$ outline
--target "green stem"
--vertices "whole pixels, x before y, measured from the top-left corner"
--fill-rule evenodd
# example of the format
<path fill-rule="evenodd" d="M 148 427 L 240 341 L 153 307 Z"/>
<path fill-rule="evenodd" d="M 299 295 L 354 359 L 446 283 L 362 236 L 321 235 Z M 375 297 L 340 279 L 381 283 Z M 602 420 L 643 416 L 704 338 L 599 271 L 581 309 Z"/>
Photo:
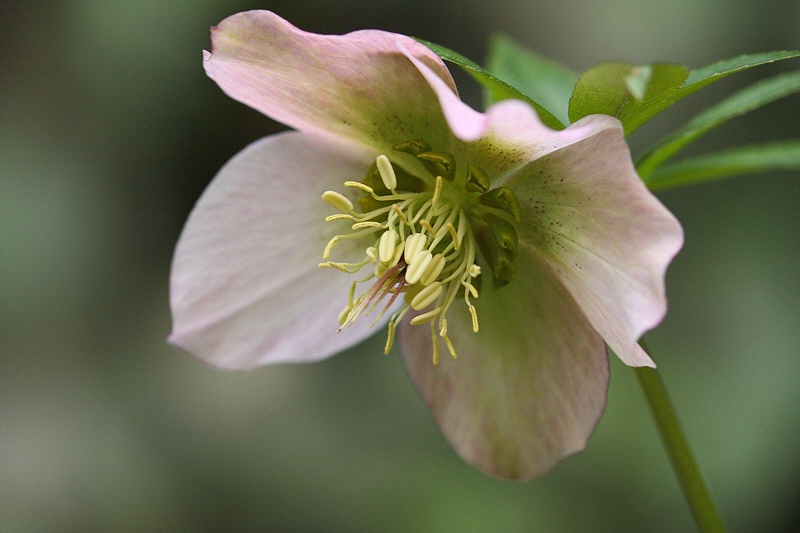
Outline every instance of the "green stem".
<path fill-rule="evenodd" d="M 725 527 L 705 481 L 693 457 L 672 405 L 661 377 L 654 368 L 641 367 L 634 370 L 647 399 L 653 415 L 686 499 L 690 507 L 700 532 L 725 532 Z"/>

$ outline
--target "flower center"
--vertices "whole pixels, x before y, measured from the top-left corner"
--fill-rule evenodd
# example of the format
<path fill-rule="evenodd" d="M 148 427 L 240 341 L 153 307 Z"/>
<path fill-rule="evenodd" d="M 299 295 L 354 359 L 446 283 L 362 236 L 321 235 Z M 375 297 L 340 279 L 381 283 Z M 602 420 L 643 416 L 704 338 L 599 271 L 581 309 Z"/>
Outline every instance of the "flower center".
<path fill-rule="evenodd" d="M 503 187 L 490 191 L 486 173 L 471 164 L 460 180 L 456 180 L 455 161 L 452 155 L 434 151 L 423 141 L 409 141 L 394 148 L 416 156 L 432 176 L 433 190 L 425 181 L 393 166 L 386 155 L 379 155 L 363 182 L 347 181 L 343 185 L 361 191 L 358 212 L 347 197 L 335 191 L 326 191 L 321 198 L 340 212 L 325 219 L 352 221 L 350 233 L 334 236 L 324 249 L 321 268 L 333 268 L 353 275 L 369 265 L 371 274 L 353 282 L 347 304 L 339 316 L 340 330 L 352 324 L 362 315 L 368 315 L 380 307 L 373 324 L 377 323 L 403 294 L 402 305 L 390 316 L 384 353 L 389 353 L 399 324 L 410 310 L 420 312 L 409 321 L 411 325 L 429 324 L 433 347 L 433 363 L 438 364 L 441 339 L 454 359 L 457 353 L 448 335 L 447 312 L 457 299 L 461 299 L 471 316 L 473 332 L 479 332 L 478 313 L 471 300 L 479 298 L 475 280 L 481 273 L 478 256 L 491 265 L 496 287 L 513 280 L 517 243 L 515 224 L 519 219 L 519 208 L 512 191 Z M 362 260 L 355 263 L 337 262 L 328 260 L 335 245 L 343 239 L 361 238 L 374 237 Z M 370 286 L 356 297 L 357 285 L 370 282 Z"/>

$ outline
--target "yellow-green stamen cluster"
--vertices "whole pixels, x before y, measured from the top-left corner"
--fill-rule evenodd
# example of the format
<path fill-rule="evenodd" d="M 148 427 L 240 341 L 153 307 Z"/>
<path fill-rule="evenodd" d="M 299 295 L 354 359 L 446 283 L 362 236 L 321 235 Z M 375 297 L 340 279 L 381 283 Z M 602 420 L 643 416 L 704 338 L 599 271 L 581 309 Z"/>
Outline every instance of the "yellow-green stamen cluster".
<path fill-rule="evenodd" d="M 478 332 L 478 313 L 470 300 L 479 298 L 474 281 L 482 272 L 476 261 L 479 247 L 486 254 L 484 243 L 477 240 L 471 224 L 477 217 L 486 218 L 485 209 L 477 194 L 488 191 L 488 181 L 483 172 L 470 166 L 469 174 L 456 190 L 452 176 L 441 177 L 453 168 L 452 155 L 423 151 L 417 156 L 434 176 L 432 190 L 417 178 L 397 174 L 389 159 L 384 154 L 378 157 L 365 182 L 347 181 L 344 186 L 362 191 L 363 197 L 358 201 L 364 212 L 356 211 L 351 201 L 339 192 L 327 191 L 322 195 L 323 200 L 340 212 L 325 219 L 351 221 L 351 232 L 333 237 L 323 251 L 322 268 L 334 268 L 347 273 L 355 273 L 368 266 L 373 270 L 370 274 L 352 284 L 347 304 L 339 316 L 340 330 L 352 324 L 362 315 L 368 315 L 381 306 L 372 324 L 379 321 L 402 295 L 402 303 L 389 320 L 385 354 L 391 349 L 397 327 L 410 310 L 420 313 L 410 320 L 411 325 L 430 324 L 434 364 L 439 360 L 439 338 L 455 359 L 456 351 L 448 335 L 447 313 L 456 299 L 462 299 L 471 316 L 473 332 Z M 364 258 L 356 263 L 335 262 L 329 259 L 333 249 L 342 239 L 363 238 L 374 235 L 373 244 L 366 248 Z M 356 296 L 358 283 L 372 283 L 364 292 Z M 488 206 L 489 211 L 497 210 L 496 206 Z"/>

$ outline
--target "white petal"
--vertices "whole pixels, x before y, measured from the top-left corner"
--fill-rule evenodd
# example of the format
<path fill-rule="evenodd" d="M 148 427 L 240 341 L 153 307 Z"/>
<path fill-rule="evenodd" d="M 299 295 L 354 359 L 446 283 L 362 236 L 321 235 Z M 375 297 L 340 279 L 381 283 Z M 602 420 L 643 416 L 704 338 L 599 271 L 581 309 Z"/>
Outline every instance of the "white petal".
<path fill-rule="evenodd" d="M 339 312 L 345 305 L 353 277 L 332 269 L 318 269 L 325 245 L 334 234 L 342 231 L 342 225 L 323 221 L 334 210 L 320 199 L 326 189 L 342 190 L 344 180 L 360 180 L 374 155 L 357 148 L 292 132 L 267 137 L 248 146 L 224 166 L 198 201 L 178 242 L 171 273 L 171 300 L 174 328 L 169 340 L 210 364 L 225 368 L 245 370 L 268 363 L 313 361 L 328 357 L 370 335 L 368 320 L 337 333 Z M 362 255 L 366 244 L 345 240 L 335 248 L 331 257 L 352 260 Z"/>

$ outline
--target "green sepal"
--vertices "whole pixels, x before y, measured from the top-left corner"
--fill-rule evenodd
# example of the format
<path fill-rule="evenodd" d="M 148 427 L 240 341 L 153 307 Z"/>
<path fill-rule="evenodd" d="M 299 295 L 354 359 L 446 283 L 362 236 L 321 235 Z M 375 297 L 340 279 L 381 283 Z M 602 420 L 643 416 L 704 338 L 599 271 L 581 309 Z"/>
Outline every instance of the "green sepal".
<path fill-rule="evenodd" d="M 654 171 L 645 182 L 651 190 L 663 190 L 678 186 L 697 184 L 745 174 L 761 172 L 794 170 L 800 172 L 800 139 L 774 142 L 764 144 L 743 146 L 719 152 L 691 158 L 661 167 Z"/>
<path fill-rule="evenodd" d="M 569 100 L 578 77 L 577 73 L 558 63 L 540 56 L 534 52 L 516 43 L 505 35 L 494 35 L 489 39 L 487 62 L 487 69 L 500 79 L 505 81 L 539 104 L 562 123 L 566 125 L 569 121 L 568 113 Z M 493 103 L 490 92 L 486 95 L 490 97 L 487 104 Z"/>
<path fill-rule="evenodd" d="M 656 63 L 639 67 L 623 62 L 615 62 L 601 64 L 586 71 L 579 77 L 569 103 L 569 118 L 573 122 L 592 114 L 604 114 L 616 117 L 622 122 L 626 136 L 652 118 L 674 102 L 673 96 L 687 77 L 689 71 L 685 66 L 667 63 Z"/>
<path fill-rule="evenodd" d="M 706 133 L 725 122 L 788 95 L 800 92 L 800 70 L 778 75 L 755 83 L 737 92 L 702 112 L 684 126 L 661 140 L 642 157 L 637 164 L 637 169 L 643 180 L 647 181 L 656 168 L 675 155 L 686 146 Z"/>
<path fill-rule="evenodd" d="M 509 214 L 517 221 L 521 221 L 521 214 L 520 205 L 513 190 L 508 187 L 498 187 L 480 195 L 479 202 L 483 205 L 501 210 Z"/>
<path fill-rule="evenodd" d="M 544 124 L 551 128 L 559 130 L 564 129 L 564 125 L 547 110 L 538 103 L 508 83 L 500 79 L 483 68 L 473 61 L 445 47 L 419 38 L 414 38 L 419 42 L 429 48 L 443 60 L 456 64 L 472 77 L 489 93 L 488 100 L 494 102 L 509 99 L 516 99 L 524 101 L 534 108 Z"/>

